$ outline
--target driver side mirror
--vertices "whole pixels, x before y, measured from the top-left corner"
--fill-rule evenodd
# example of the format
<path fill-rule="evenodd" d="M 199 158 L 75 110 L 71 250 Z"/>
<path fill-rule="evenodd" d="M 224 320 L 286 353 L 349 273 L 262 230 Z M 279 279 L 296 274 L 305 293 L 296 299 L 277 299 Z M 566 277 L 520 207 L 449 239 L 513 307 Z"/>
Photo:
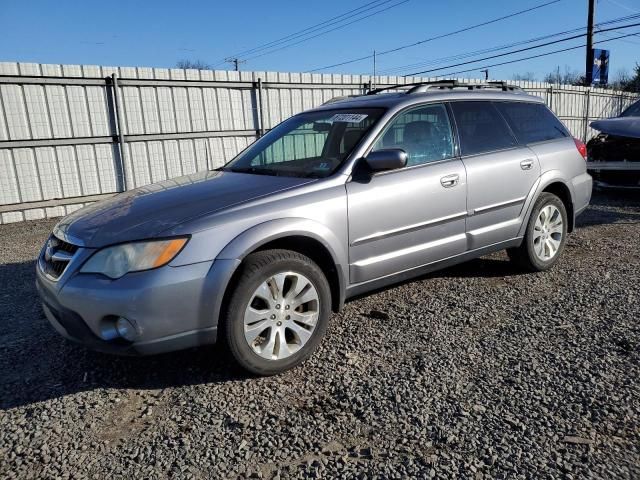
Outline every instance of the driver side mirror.
<path fill-rule="evenodd" d="M 380 171 L 397 169 L 405 167 L 407 163 L 407 153 L 401 149 L 383 149 L 371 152 L 365 157 L 365 160 L 370 169 L 375 172 Z"/>

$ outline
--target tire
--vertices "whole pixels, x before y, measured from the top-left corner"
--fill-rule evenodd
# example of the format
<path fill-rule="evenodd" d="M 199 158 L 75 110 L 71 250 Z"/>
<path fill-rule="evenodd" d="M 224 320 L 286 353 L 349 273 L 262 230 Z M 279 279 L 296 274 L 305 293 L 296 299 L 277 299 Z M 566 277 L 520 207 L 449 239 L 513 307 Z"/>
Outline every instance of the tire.
<path fill-rule="evenodd" d="M 507 249 L 508 255 L 513 262 L 527 270 L 537 272 L 547 270 L 557 263 L 562 253 L 566 242 L 568 222 L 566 209 L 561 199 L 555 195 L 548 192 L 543 192 L 536 201 L 529 219 L 522 244 L 518 247 Z M 561 226 L 557 225 L 557 219 L 561 219 Z M 555 244 L 556 248 L 552 253 L 552 248 Z M 548 212 L 552 212 L 550 218 Z M 544 210 L 545 214 L 541 215 Z"/>
<path fill-rule="evenodd" d="M 287 250 L 266 250 L 249 255 L 243 263 L 225 311 L 223 328 L 225 340 L 233 357 L 242 368 L 254 374 L 265 376 L 277 374 L 297 366 L 309 357 L 318 347 L 326 331 L 331 310 L 331 296 L 329 284 L 321 269 L 309 258 L 299 253 Z"/>

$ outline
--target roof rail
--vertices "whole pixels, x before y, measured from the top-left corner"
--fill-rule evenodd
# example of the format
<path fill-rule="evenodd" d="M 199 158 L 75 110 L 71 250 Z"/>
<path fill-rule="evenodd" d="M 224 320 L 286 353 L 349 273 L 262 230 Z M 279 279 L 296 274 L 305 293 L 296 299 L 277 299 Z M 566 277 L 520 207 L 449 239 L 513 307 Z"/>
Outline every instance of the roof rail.
<path fill-rule="evenodd" d="M 375 89 L 367 93 L 367 95 L 374 95 L 384 91 L 412 87 L 405 93 L 410 94 L 424 92 L 430 90 L 438 90 L 464 88 L 470 90 L 491 89 L 499 89 L 503 91 L 523 91 L 520 87 L 514 85 L 510 85 L 503 81 L 494 81 L 479 83 L 467 83 L 456 80 L 438 80 L 434 81 L 428 81 L 394 85 Z"/>
<path fill-rule="evenodd" d="M 330 99 L 322 103 L 322 105 L 325 105 L 342 101 L 347 100 L 352 98 L 356 98 L 361 96 L 363 95 L 343 95 L 341 96 L 337 96 Z"/>

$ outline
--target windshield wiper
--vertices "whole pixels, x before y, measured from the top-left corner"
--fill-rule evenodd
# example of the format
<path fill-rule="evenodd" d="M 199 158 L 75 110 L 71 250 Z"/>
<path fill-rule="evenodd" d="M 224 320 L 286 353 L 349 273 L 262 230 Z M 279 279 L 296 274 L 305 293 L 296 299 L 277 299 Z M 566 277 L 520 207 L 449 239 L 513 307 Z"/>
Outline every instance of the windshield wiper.
<path fill-rule="evenodd" d="M 278 176 L 278 172 L 270 169 L 251 166 L 253 167 L 235 168 L 231 168 L 226 171 L 237 173 L 247 173 L 252 174 L 263 175 Z"/>

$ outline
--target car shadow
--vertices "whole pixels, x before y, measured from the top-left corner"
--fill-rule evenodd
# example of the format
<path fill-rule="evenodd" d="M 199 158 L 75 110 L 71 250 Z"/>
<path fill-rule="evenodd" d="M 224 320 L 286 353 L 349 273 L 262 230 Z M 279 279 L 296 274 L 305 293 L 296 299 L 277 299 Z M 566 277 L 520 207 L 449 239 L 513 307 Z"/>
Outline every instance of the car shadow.
<path fill-rule="evenodd" d="M 148 357 L 121 357 L 91 351 L 62 337 L 51 327 L 42 311 L 35 287 L 34 261 L 0 265 L 0 285 L 11 286 L 0 295 L 0 387 L 0 410 L 9 409 L 99 388 L 104 389 L 124 389 L 131 388 L 152 390 L 186 385 L 219 383 L 246 379 L 250 376 L 234 364 L 223 348 L 215 345 Z"/>

